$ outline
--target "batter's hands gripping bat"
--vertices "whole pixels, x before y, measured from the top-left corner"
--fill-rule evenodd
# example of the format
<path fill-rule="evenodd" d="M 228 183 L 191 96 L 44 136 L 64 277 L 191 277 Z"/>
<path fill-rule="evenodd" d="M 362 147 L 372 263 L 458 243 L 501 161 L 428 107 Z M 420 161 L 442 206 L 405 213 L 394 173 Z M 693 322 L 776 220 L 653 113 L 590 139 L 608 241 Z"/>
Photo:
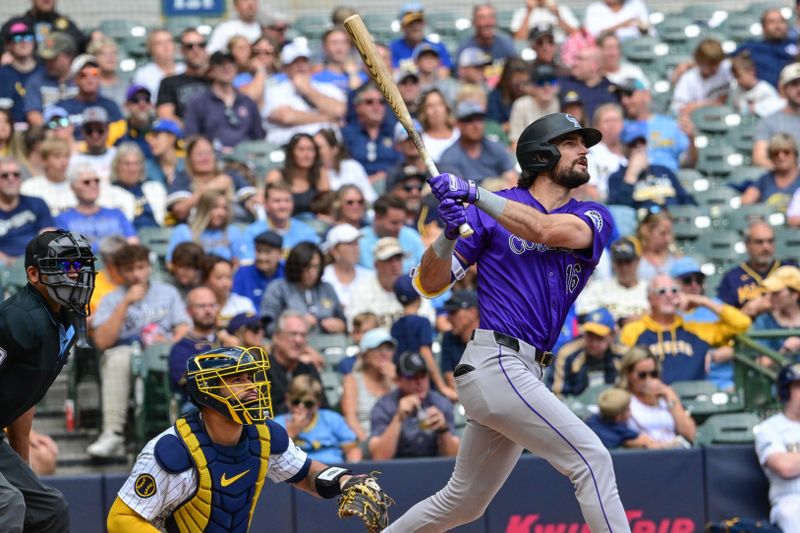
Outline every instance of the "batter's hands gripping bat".
<path fill-rule="evenodd" d="M 394 82 L 374 44 L 372 38 L 363 21 L 359 15 L 353 15 L 344 20 L 344 26 L 359 52 L 368 71 L 412 141 L 420 154 L 430 175 L 435 176 L 440 174 L 422 141 L 420 134 L 415 128 L 410 114 Z M 462 224 L 459 228 L 459 232 L 462 237 L 466 237 L 474 233 L 468 224 Z"/>

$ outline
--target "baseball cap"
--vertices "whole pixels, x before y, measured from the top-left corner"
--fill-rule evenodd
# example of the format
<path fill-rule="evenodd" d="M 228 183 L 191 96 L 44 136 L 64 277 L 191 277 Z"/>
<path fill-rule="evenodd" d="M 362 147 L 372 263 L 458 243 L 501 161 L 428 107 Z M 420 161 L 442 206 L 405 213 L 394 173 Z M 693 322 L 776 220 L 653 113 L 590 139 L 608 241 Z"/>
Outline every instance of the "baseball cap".
<path fill-rule="evenodd" d="M 253 325 L 262 325 L 262 321 L 260 317 L 254 313 L 250 312 L 243 313 L 240 313 L 234 316 L 229 322 L 225 329 L 229 334 L 233 334 L 241 328 Z"/>
<path fill-rule="evenodd" d="M 548 35 L 552 37 L 553 35 L 553 29 L 552 25 L 537 25 L 530 29 L 528 36 L 528 41 L 535 41 L 544 36 Z"/>
<path fill-rule="evenodd" d="M 779 81 L 779 86 L 783 86 L 795 80 L 800 79 L 800 62 L 797 62 L 786 65 L 781 71 Z"/>
<path fill-rule="evenodd" d="M 396 297 L 399 302 L 404 305 L 414 301 L 419 300 L 420 296 L 413 286 L 411 277 L 408 275 L 401 275 L 395 282 L 393 286 L 393 290 Z"/>
<path fill-rule="evenodd" d="M 307 45 L 294 41 L 293 41 L 286 44 L 281 51 L 280 56 L 281 63 L 285 65 L 291 64 L 298 59 L 302 58 L 309 59 L 311 56 L 311 52 Z"/>
<path fill-rule="evenodd" d="M 363 336 L 359 345 L 359 348 L 362 353 L 380 347 L 383 343 L 388 343 L 395 347 L 397 346 L 397 342 L 389 333 L 385 328 L 375 328 L 366 332 Z"/>
<path fill-rule="evenodd" d="M 43 113 L 43 120 L 45 124 L 51 120 L 55 118 L 68 118 L 69 114 L 64 108 L 56 105 L 49 105 L 44 108 Z"/>
<path fill-rule="evenodd" d="M 400 24 L 406 25 L 418 20 L 424 20 L 424 7 L 419 3 L 413 2 L 402 4 L 399 16 Z"/>
<path fill-rule="evenodd" d="M 457 103 L 455 115 L 458 120 L 463 120 L 470 117 L 479 116 L 484 117 L 486 114 L 486 108 L 482 103 L 471 100 L 465 100 Z"/>
<path fill-rule="evenodd" d="M 402 248 L 398 240 L 393 237 L 384 237 L 379 239 L 373 248 L 375 260 L 384 261 L 389 259 L 398 255 L 405 257 L 408 255 L 406 253 Z"/>
<path fill-rule="evenodd" d="M 73 56 L 77 53 L 77 46 L 71 36 L 64 32 L 57 32 L 50 33 L 39 45 L 38 53 L 41 58 L 47 60 L 53 59 L 62 52 Z"/>
<path fill-rule="evenodd" d="M 646 143 L 648 136 L 648 131 L 647 122 L 643 121 L 627 121 L 624 125 L 623 129 L 620 135 L 620 141 L 626 145 L 630 144 L 639 139 L 643 139 Z"/>
<path fill-rule="evenodd" d="M 183 134 L 182 130 L 178 123 L 174 121 L 167 119 L 159 119 L 154 122 L 149 131 L 153 133 L 160 133 L 162 132 L 171 134 L 178 138 L 182 138 Z"/>
<path fill-rule="evenodd" d="M 345 223 L 334 226 L 329 231 L 321 248 L 323 252 L 327 252 L 342 243 L 351 243 L 357 241 L 362 235 L 360 230 L 349 224 Z"/>
<path fill-rule="evenodd" d="M 392 191 L 397 186 L 408 180 L 412 179 L 420 181 L 424 183 L 426 180 L 426 174 L 413 165 L 405 165 L 387 178 L 386 185 L 386 191 Z"/>
<path fill-rule="evenodd" d="M 49 230 L 40 234 L 29 242 L 26 247 L 25 256 L 25 268 L 36 265 L 35 264 L 36 257 L 47 257 L 49 252 L 49 244 L 60 237 L 65 234 L 65 230 Z"/>
<path fill-rule="evenodd" d="M 585 332 L 589 332 L 604 337 L 610 334 L 615 329 L 615 322 L 613 316 L 607 308 L 598 308 L 588 314 L 582 325 L 582 330 Z"/>
<path fill-rule="evenodd" d="M 638 247 L 629 237 L 623 237 L 613 242 L 611 246 L 611 255 L 613 261 L 619 261 L 634 260 L 639 258 Z"/>
<path fill-rule="evenodd" d="M 393 136 L 394 138 L 394 142 L 397 143 L 402 142 L 408 139 L 409 137 L 408 133 L 400 122 L 397 122 L 394 128 Z M 423 130 L 422 125 L 415 119 L 413 119 L 413 123 L 414 127 L 417 131 L 422 132 Z"/>
<path fill-rule="evenodd" d="M 492 63 L 492 57 L 487 53 L 481 49 L 476 47 L 468 47 L 462 51 L 458 58 L 458 67 L 479 67 L 488 65 Z"/>
<path fill-rule="evenodd" d="M 550 80 L 557 79 L 557 74 L 556 70 L 553 65 L 546 63 L 539 63 L 534 66 L 531 72 L 531 80 L 535 82 L 543 80 Z"/>
<path fill-rule="evenodd" d="M 785 288 L 789 288 L 800 293 L 800 269 L 793 266 L 783 266 L 777 269 L 762 282 L 762 286 L 769 292 L 779 292 Z"/>
<path fill-rule="evenodd" d="M 693 257 L 685 256 L 676 260 L 671 267 L 669 273 L 674 278 L 681 278 L 690 274 L 698 273 L 703 274 L 700 265 Z"/>
<path fill-rule="evenodd" d="M 395 83 L 401 83 L 410 77 L 415 78 L 418 82 L 419 78 L 418 71 L 412 63 L 411 65 L 405 65 L 398 70 L 394 74 L 394 79 Z"/>
<path fill-rule="evenodd" d="M 97 67 L 98 63 L 96 57 L 90 54 L 81 54 L 73 59 L 70 67 L 69 76 L 71 78 L 75 78 L 85 66 L 92 66 Z"/>
<path fill-rule="evenodd" d="M 573 90 L 569 90 L 562 95 L 560 101 L 560 107 L 563 109 L 564 106 L 575 104 L 583 104 L 583 100 L 578 92 Z"/>
<path fill-rule="evenodd" d="M 7 33 L 7 41 L 10 41 L 11 37 L 19 35 L 34 35 L 33 29 L 25 20 L 17 18 L 18 19 L 13 19 L 7 23 L 8 30 Z"/>
<path fill-rule="evenodd" d="M 413 377 L 420 373 L 427 373 L 428 371 L 427 365 L 422 357 L 419 353 L 411 351 L 406 351 L 401 354 L 398 361 L 397 370 L 399 375 L 408 378 Z"/>
<path fill-rule="evenodd" d="M 269 246 L 273 248 L 282 249 L 283 245 L 283 237 L 276 232 L 271 230 L 267 230 L 257 235 L 254 240 L 255 245 L 264 245 Z"/>
<path fill-rule="evenodd" d="M 85 109 L 82 114 L 82 120 L 81 124 L 84 125 L 91 123 L 101 123 L 106 124 L 108 121 L 108 115 L 107 111 L 103 108 L 98 106 L 93 106 Z"/>
<path fill-rule="evenodd" d="M 633 78 L 627 78 L 612 86 L 612 92 L 619 96 L 619 93 L 631 93 L 635 91 L 649 89 L 647 84 L 643 79 Z"/>
<path fill-rule="evenodd" d="M 477 307 L 478 303 L 477 292 L 472 290 L 452 291 L 451 297 L 445 302 L 443 307 L 446 312 L 451 313 L 461 310 Z"/>
<path fill-rule="evenodd" d="M 439 57 L 440 53 L 439 51 L 433 44 L 423 41 L 415 47 L 412 53 L 412 58 L 414 61 L 418 60 L 419 56 L 425 53 L 432 53 Z"/>
<path fill-rule="evenodd" d="M 216 51 L 209 57 L 209 66 L 217 66 L 229 62 L 235 62 L 233 55 L 228 52 L 220 51 Z"/>
<path fill-rule="evenodd" d="M 143 85 L 139 84 L 132 84 L 128 89 L 126 93 L 126 102 L 132 102 L 137 95 L 141 93 L 146 93 L 148 100 L 151 96 L 151 92 L 148 88 Z"/>

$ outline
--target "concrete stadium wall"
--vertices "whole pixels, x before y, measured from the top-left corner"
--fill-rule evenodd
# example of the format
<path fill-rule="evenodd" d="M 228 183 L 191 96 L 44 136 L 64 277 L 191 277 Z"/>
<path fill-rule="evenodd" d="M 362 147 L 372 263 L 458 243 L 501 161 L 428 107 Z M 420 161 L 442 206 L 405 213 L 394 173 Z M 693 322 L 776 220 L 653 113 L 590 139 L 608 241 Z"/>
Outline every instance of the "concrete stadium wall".
<path fill-rule="evenodd" d="M 665 451 L 615 451 L 613 455 L 620 494 L 635 533 L 692 533 L 703 530 L 705 523 L 735 517 L 768 518 L 767 483 L 751 446 L 712 447 L 714 448 Z M 456 530 L 461 533 L 587 533 L 571 483 L 538 457 L 524 455 L 508 480 L 480 520 Z M 339 533 L 363 531 L 363 526 L 355 520 L 336 519 L 335 502 L 316 499 L 285 484 L 266 483 L 253 520 L 253 531 L 268 530 L 289 533 L 317 531 Z M 361 464 L 354 466 L 357 472 L 381 471 L 380 483 L 397 502 L 390 510 L 390 517 L 398 517 L 418 501 L 440 489 L 449 478 L 454 462 L 448 459 L 427 459 Z M 122 475 L 47 479 L 48 483 L 60 489 L 69 500 L 73 530 L 83 533 L 105 533 L 105 516 L 126 476 Z"/>

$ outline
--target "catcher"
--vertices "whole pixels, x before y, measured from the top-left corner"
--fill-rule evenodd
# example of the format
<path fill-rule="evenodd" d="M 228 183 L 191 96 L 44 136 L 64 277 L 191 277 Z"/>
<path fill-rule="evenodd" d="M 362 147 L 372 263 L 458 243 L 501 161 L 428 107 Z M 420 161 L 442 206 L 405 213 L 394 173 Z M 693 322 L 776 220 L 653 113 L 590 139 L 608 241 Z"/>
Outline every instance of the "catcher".
<path fill-rule="evenodd" d="M 119 492 L 110 510 L 107 523 L 109 533 L 139 533 L 163 531 L 186 533 L 247 533 L 265 479 L 291 483 L 310 494 L 323 498 L 339 497 L 339 517 L 360 516 L 371 533 L 381 531 L 388 523 L 388 506 L 391 502 L 372 476 L 352 474 L 350 470 L 325 465 L 307 458 L 306 453 L 296 447 L 283 428 L 269 419 L 271 403 L 266 372 L 270 365 L 262 348 L 224 347 L 193 356 L 187 363 L 187 386 L 190 398 L 199 407 L 199 414 L 186 415 L 146 445 L 139 455 L 131 474 Z"/>

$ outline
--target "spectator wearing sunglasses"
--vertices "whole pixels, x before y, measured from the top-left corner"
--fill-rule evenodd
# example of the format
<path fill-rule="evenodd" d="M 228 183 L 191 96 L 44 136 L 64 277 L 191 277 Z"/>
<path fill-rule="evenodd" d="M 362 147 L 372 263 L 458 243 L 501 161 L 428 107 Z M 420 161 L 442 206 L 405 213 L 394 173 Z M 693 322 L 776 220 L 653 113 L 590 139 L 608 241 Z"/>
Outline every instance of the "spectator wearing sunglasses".
<path fill-rule="evenodd" d="M 18 257 L 24 255 L 26 245 L 40 233 L 49 229 L 54 229 L 55 225 L 47 205 L 39 198 L 21 195 L 22 171 L 21 165 L 15 159 L 8 157 L 0 157 L 0 264 L 6 264 Z"/>
<path fill-rule="evenodd" d="M 44 128 L 45 139 L 59 138 L 67 141 L 69 145 L 69 152 L 70 154 L 78 151 L 78 144 L 75 138 L 73 125 L 66 110 L 59 106 L 55 105 L 50 105 L 43 110 Z"/>
<path fill-rule="evenodd" d="M 208 87 L 208 81 L 206 74 L 209 65 L 209 58 L 206 48 L 206 42 L 204 38 L 196 29 L 190 28 L 182 32 L 180 40 L 181 44 L 181 52 L 185 65 L 185 70 L 181 73 L 163 78 L 159 86 L 156 103 L 158 118 L 174 120 L 181 124 L 189 102 Z"/>
<path fill-rule="evenodd" d="M 70 161 L 70 167 L 81 164 L 87 164 L 93 167 L 100 178 L 106 183 L 110 182 L 112 162 L 116 154 L 116 147 L 109 147 L 109 117 L 107 111 L 102 107 L 93 106 L 85 109 L 81 114 L 79 119 L 81 134 L 84 140 L 82 151 L 72 154 Z"/>
<path fill-rule="evenodd" d="M 226 52 L 216 51 L 210 58 L 208 75 L 211 85 L 193 98 L 187 105 L 184 118 L 186 135 L 199 134 L 211 138 L 214 144 L 222 147 L 223 151 L 229 151 L 242 141 L 264 139 L 265 133 L 256 103 L 233 87 L 233 80 L 236 75 L 236 67 L 233 56 Z"/>
<path fill-rule="evenodd" d="M 19 19 L 12 19 L 6 26 L 7 30 L 4 35 L 5 41 L 5 47 L 11 59 L 10 63 L 0 66 L 0 103 L 3 107 L 11 109 L 14 122 L 25 122 L 26 118 L 23 108 L 24 87 L 31 76 L 44 71 L 44 67 L 38 64 L 35 57 L 35 37 L 32 27 L 23 20 Z"/>
<path fill-rule="evenodd" d="M 559 91 L 557 72 L 553 65 L 546 63 L 535 64 L 531 72 L 530 79 L 529 94 L 521 96 L 512 103 L 509 119 L 509 138 L 512 142 L 512 150 L 515 150 L 517 140 L 524 129 L 534 121 L 546 115 L 559 111 L 558 95 Z"/>
<path fill-rule="evenodd" d="M 151 61 L 136 70 L 133 79 L 133 84 L 145 86 L 151 93 L 151 99 L 155 105 L 155 98 L 159 91 L 160 84 L 164 77 L 182 73 L 186 69 L 184 64 L 175 62 L 175 45 L 172 34 L 169 30 L 161 28 L 152 30 L 148 34 L 146 43 L 147 51 Z"/>
<path fill-rule="evenodd" d="M 151 159 L 153 156 L 150 145 L 147 140 L 147 135 L 153 122 L 155 113 L 150 91 L 145 86 L 133 84 L 129 87 L 125 95 L 125 113 L 127 117 L 125 134 L 114 142 L 117 146 L 123 143 L 135 143 L 142 151 L 147 159 Z"/>
<path fill-rule="evenodd" d="M 77 140 L 85 139 L 82 127 L 83 123 L 83 112 L 90 108 L 100 108 L 104 110 L 107 116 L 105 121 L 108 132 L 106 141 L 109 146 L 114 144 L 116 140 L 124 135 L 126 126 L 125 119 L 118 105 L 112 100 L 100 94 L 100 70 L 97 59 L 93 56 L 84 54 L 75 58 L 71 65 L 70 76 L 78 88 L 78 95 L 61 101 L 57 104 L 68 112 L 72 121 L 78 126 L 74 132 Z"/>
<path fill-rule="evenodd" d="M 786 212 L 795 192 L 800 188 L 800 165 L 798 165 L 798 147 L 793 135 L 785 133 L 777 133 L 771 137 L 768 146 L 768 156 L 772 164 L 772 170 L 759 177 L 757 181 L 745 190 L 741 198 L 743 205 L 759 203 L 769 205 L 778 211 Z"/>
<path fill-rule="evenodd" d="M 653 278 L 648 287 L 648 301 L 651 311 L 639 319 L 625 324 L 620 335 L 620 341 L 627 346 L 644 346 L 659 358 L 663 366 L 663 381 L 668 384 L 676 381 L 703 380 L 707 378 L 707 351 L 713 347 L 725 346 L 736 335 L 746 332 L 752 323 L 751 319 L 733 306 L 719 303 L 701 294 L 683 292 L 674 278 L 666 274 L 660 274 Z M 680 315 L 694 310 L 699 307 L 705 307 L 716 315 L 716 321 L 703 322 L 686 320 Z"/>
<path fill-rule="evenodd" d="M 38 46 L 38 54 L 44 64 L 44 70 L 34 74 L 29 77 L 25 86 L 25 93 L 23 101 L 23 109 L 28 123 L 32 126 L 41 126 L 43 122 L 42 112 L 45 107 L 56 103 L 61 100 L 73 97 L 78 93 L 78 89 L 71 78 L 70 73 L 71 64 L 77 53 L 77 47 L 74 40 L 65 33 L 58 31 L 49 35 Z"/>
<path fill-rule="evenodd" d="M 31 0 L 31 8 L 23 14 L 5 23 L 0 31 L 0 36 L 4 37 L 1 41 L 6 41 L 11 27 L 15 21 L 22 21 L 32 28 L 37 28 L 36 37 L 40 47 L 46 41 L 47 37 L 55 32 L 65 32 L 76 44 L 81 51 L 86 43 L 87 37 L 74 21 L 67 16 L 55 10 L 56 1 L 38 0 Z"/>
<path fill-rule="evenodd" d="M 329 464 L 340 464 L 346 462 L 359 462 L 362 457 L 362 451 L 359 447 L 356 435 L 348 425 L 343 416 L 332 410 L 320 407 L 322 392 L 322 386 L 319 381 L 308 375 L 299 375 L 292 379 L 286 392 L 286 403 L 288 407 L 288 413 L 276 416 L 274 420 L 286 429 L 289 436 L 297 446 L 305 451 L 311 459 Z"/>
<path fill-rule="evenodd" d="M 687 442 L 694 441 L 696 433 L 696 424 L 682 405 L 678 396 L 672 388 L 663 381 L 660 358 L 642 346 L 634 346 L 623 355 L 617 387 L 631 393 L 630 414 L 627 423 L 629 428 L 638 433 L 649 437 L 662 447 L 676 447 L 687 446 Z"/>

